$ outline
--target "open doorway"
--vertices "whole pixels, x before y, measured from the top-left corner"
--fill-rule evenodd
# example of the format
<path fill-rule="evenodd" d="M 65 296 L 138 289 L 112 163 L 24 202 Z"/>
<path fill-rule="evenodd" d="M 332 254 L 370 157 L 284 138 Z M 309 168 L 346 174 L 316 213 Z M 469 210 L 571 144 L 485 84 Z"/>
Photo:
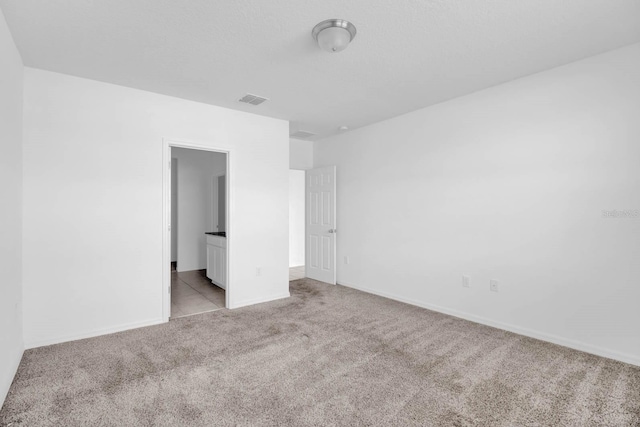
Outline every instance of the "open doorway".
<path fill-rule="evenodd" d="M 289 281 L 301 279 L 306 277 L 305 270 L 305 170 L 290 170 L 289 173 Z"/>
<path fill-rule="evenodd" d="M 227 153 L 183 147 L 170 146 L 170 241 L 170 319 L 222 309 L 226 307 L 227 277 L 227 196 Z"/>

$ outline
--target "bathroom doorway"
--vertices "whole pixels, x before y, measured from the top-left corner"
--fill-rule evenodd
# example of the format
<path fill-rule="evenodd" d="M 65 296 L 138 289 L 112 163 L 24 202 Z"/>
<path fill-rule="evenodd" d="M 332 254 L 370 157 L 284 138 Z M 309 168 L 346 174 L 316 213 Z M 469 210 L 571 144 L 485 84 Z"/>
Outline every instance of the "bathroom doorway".
<path fill-rule="evenodd" d="M 213 150 L 170 143 L 167 148 L 170 173 L 166 174 L 165 190 L 168 226 L 168 248 L 166 281 L 168 300 L 163 304 L 167 320 L 223 309 L 227 306 L 228 296 L 228 252 L 227 235 L 229 215 L 228 210 L 228 153 Z"/>
<path fill-rule="evenodd" d="M 289 171 L 289 280 L 291 281 L 306 278 L 305 267 L 305 214 L 306 210 L 305 201 L 305 170 L 290 170 Z"/>

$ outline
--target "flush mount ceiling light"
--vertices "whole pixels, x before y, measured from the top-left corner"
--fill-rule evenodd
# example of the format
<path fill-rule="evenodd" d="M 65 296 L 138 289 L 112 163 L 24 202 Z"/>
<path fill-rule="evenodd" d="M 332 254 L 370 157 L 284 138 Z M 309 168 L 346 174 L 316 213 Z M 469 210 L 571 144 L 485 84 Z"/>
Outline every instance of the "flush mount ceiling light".
<path fill-rule="evenodd" d="M 312 29 L 312 36 L 323 50 L 330 52 L 338 52 L 344 50 L 348 45 L 356 36 L 356 29 L 354 25 L 348 21 L 340 19 L 330 19 L 319 23 Z"/>

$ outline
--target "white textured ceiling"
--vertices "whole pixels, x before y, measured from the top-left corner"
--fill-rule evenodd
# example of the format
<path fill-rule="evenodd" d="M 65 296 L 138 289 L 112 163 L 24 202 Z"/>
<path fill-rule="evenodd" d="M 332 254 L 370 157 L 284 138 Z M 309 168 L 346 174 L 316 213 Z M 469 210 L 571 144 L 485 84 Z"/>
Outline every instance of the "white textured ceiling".
<path fill-rule="evenodd" d="M 352 129 L 572 61 L 640 41 L 640 0 L 217 0 L 47 0 L 0 0 L 1 7 L 26 65 L 289 120 L 292 128 L 312 131 L 320 137 L 336 133 L 339 126 L 346 125 Z M 359 31 L 353 43 L 343 52 L 332 54 L 319 50 L 309 33 L 315 24 L 330 17 L 351 20 Z M 241 104 L 236 101 L 248 91 L 271 99 L 260 106 Z"/>

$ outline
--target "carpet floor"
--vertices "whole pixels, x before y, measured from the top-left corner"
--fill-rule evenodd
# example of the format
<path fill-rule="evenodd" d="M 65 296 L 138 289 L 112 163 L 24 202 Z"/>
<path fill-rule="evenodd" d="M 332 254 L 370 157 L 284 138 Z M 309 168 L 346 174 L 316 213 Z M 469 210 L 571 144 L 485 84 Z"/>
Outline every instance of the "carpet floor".
<path fill-rule="evenodd" d="M 222 310 L 174 320 L 165 324 L 26 351 L 15 379 L 0 414 L 0 424 L 16 426 L 232 426 L 331 426 L 640 426 L 640 368 L 602 358 L 350 289 L 304 279 L 291 282 L 292 298 L 234 310 Z"/>

